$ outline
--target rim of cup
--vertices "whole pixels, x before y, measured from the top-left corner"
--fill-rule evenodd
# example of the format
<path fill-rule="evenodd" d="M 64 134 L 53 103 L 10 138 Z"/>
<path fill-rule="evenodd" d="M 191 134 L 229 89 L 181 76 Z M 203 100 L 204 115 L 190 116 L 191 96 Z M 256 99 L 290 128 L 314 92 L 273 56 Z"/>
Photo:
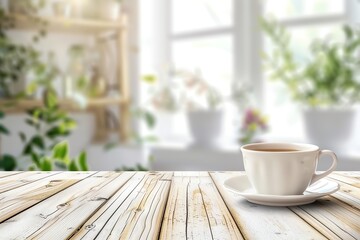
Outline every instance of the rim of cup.
<path fill-rule="evenodd" d="M 277 154 L 301 153 L 319 151 L 319 147 L 315 145 L 311 144 L 299 143 L 294 143 L 274 142 L 268 142 L 264 143 L 253 143 L 244 145 L 241 147 L 241 151 L 256 152 L 256 153 Z M 264 149 L 270 150 L 275 149 L 282 149 L 282 151 L 264 151 Z M 290 149 L 287 152 L 286 149 Z M 296 151 L 293 150 L 295 149 Z"/>

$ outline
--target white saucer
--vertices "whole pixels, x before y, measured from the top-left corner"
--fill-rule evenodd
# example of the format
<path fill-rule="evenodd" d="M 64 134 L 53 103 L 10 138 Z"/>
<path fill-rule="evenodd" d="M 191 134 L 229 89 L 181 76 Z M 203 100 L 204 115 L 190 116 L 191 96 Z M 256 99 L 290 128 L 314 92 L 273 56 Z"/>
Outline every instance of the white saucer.
<path fill-rule="evenodd" d="M 225 188 L 235 193 L 240 195 L 246 199 L 250 202 L 263 205 L 272 206 L 294 206 L 308 204 L 313 202 L 317 199 L 321 197 L 326 195 L 331 194 L 339 190 L 339 183 L 329 181 L 325 179 L 322 179 L 309 186 L 305 192 L 301 195 L 271 195 L 259 194 L 255 192 L 250 183 L 246 175 L 241 176 L 237 176 L 231 177 L 224 181 Z"/>

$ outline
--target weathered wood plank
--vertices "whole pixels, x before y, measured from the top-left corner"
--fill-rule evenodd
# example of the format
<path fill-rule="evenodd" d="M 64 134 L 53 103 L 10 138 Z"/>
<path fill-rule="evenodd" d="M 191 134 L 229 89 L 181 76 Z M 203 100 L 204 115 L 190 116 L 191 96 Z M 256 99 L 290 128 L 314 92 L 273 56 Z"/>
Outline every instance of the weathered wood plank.
<path fill-rule="evenodd" d="M 163 173 L 147 173 L 143 176 L 137 174 L 133 182 L 124 188 L 124 192 L 118 192 L 115 199 L 111 199 L 111 203 L 107 204 L 96 213 L 94 215 L 72 239 L 157 239 L 160 231 L 161 223 L 170 187 L 171 182 L 167 180 L 162 180 Z"/>
<path fill-rule="evenodd" d="M 328 178 L 330 181 L 334 179 L 343 183 L 348 184 L 354 187 L 360 188 L 360 176 L 359 176 L 352 174 L 353 175 L 346 174 L 342 172 L 333 172 Z"/>
<path fill-rule="evenodd" d="M 171 181 L 173 177 L 174 173 L 174 172 L 165 171 L 163 172 L 158 172 L 164 175 L 161 177 L 161 180 L 167 181 Z M 155 172 L 150 172 L 150 174 L 157 173 Z"/>
<path fill-rule="evenodd" d="M 212 231 L 213 238 L 216 239 L 233 239 L 244 239 L 240 231 L 230 213 L 227 207 L 213 182 L 210 177 L 205 179 L 206 181 L 200 183 L 200 188 L 207 213 Z M 201 180 L 205 180 L 203 177 Z"/>
<path fill-rule="evenodd" d="M 216 172 L 210 174 L 214 181 L 226 204 L 243 235 L 247 239 L 326 239 L 323 235 L 289 209 L 282 207 L 268 207 L 250 203 L 243 198 L 226 190 L 223 186 L 224 180 L 235 174 L 245 174 L 240 172 L 236 173 L 222 173 Z"/>
<path fill-rule="evenodd" d="M 332 195 L 332 196 L 342 201 L 352 207 L 356 209 L 360 210 L 360 203 L 359 198 L 354 197 L 349 194 L 343 192 L 339 192 L 339 191 L 333 194 Z"/>
<path fill-rule="evenodd" d="M 89 217 L 133 175 L 132 173 L 99 172 L 77 183 L 53 196 L 46 199 L 40 203 L 0 224 L 0 235 L 7 239 L 11 239 L 18 238 L 22 239 L 26 238 L 47 239 L 65 239 L 73 234 Z M 17 228 L 21 225 L 21 231 Z"/>
<path fill-rule="evenodd" d="M 0 183 L 0 193 L 1 193 L 23 186 L 48 177 L 57 174 L 61 173 L 59 172 L 25 172 L 21 174 L 12 175 L 8 177 L 1 180 Z"/>
<path fill-rule="evenodd" d="M 355 208 L 359 210 L 360 210 L 360 188 L 350 185 L 336 179 L 332 178 L 331 181 L 338 182 L 340 185 L 340 190 L 331 195 L 338 199 Z"/>
<path fill-rule="evenodd" d="M 4 185 L 6 185 L 10 183 L 11 182 L 15 182 L 17 180 L 21 180 L 30 176 L 35 175 L 35 179 L 37 175 L 38 176 L 37 172 L 20 172 L 16 174 L 11 174 L 4 176 L 0 179 L 0 187 Z"/>
<path fill-rule="evenodd" d="M 238 196 L 227 191 L 223 186 L 223 181 L 228 177 L 235 174 L 245 174 L 238 172 L 210 172 L 210 177 L 207 172 L 140 172 L 134 173 L 96 172 L 4 172 L 0 172 L 0 239 L 140 239 L 294 239 L 360 239 L 360 172 L 336 172 L 330 175 L 328 179 L 341 184 L 341 189 L 334 194 L 321 198 L 312 204 L 289 208 L 277 207 L 266 207 L 250 203 Z"/>
<path fill-rule="evenodd" d="M 111 216 L 116 213 L 117 209 L 124 204 L 124 202 L 129 196 L 139 185 L 145 178 L 147 174 L 146 172 L 138 172 L 118 191 L 98 210 L 94 214 L 81 228 L 71 239 L 95 239 L 98 234 L 104 227 Z"/>
<path fill-rule="evenodd" d="M 6 178 L 5 177 L 14 175 L 22 173 L 21 171 L 0 171 L 0 181 L 2 181 L 1 177 L 2 178 Z"/>
<path fill-rule="evenodd" d="M 187 177 L 190 175 L 186 172 L 185 174 L 177 173 L 173 180 L 165 214 L 162 225 L 160 239 L 242 239 L 242 236 L 236 224 L 216 188 L 212 180 L 206 172 L 199 174 L 195 174 L 191 173 L 190 176 L 197 175 L 201 175 L 201 177 Z M 182 175 L 185 177 L 180 177 Z"/>
<path fill-rule="evenodd" d="M 48 177 L 8 191 L 4 192 L 0 194 L 0 223 L 24 210 L 32 206 L 62 190 L 86 177 L 90 175 L 90 173 L 76 173 L 63 172 L 65 173 L 55 174 Z"/>
<path fill-rule="evenodd" d="M 320 232 L 324 234 L 327 238 L 332 239 L 360 239 L 360 212 L 353 209 L 348 206 L 340 201 L 330 196 L 326 196 L 316 201 L 315 203 L 291 208 L 293 211 L 310 224 Z"/>
<path fill-rule="evenodd" d="M 190 179 L 189 177 L 177 177 L 174 176 L 172 182 L 168 200 L 162 224 L 160 239 L 186 239 L 187 225 L 187 216 L 188 200 L 187 196 L 188 192 L 188 186 Z M 208 235 L 211 234 L 207 231 Z M 178 172 L 175 173 L 178 176 Z"/>
<path fill-rule="evenodd" d="M 202 171 L 198 172 L 200 171 L 183 171 L 179 172 L 174 172 L 174 177 L 205 177 L 209 176 L 208 173 L 209 172 Z"/>

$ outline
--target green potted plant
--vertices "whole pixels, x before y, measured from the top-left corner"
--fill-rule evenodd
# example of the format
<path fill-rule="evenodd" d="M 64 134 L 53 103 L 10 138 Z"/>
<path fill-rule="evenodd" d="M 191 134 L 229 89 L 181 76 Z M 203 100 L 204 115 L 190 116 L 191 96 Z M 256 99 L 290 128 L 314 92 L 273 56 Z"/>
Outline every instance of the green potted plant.
<path fill-rule="evenodd" d="M 221 106 L 224 100 L 223 96 L 218 92 L 216 88 L 212 86 L 202 77 L 200 73 L 183 72 L 179 72 L 179 76 L 181 77 L 182 87 L 182 91 L 180 96 L 180 100 L 183 104 L 184 109 L 186 113 L 190 133 L 193 140 L 193 145 L 203 147 L 212 147 L 216 146 L 223 132 L 223 128 L 224 112 L 222 106 Z"/>
<path fill-rule="evenodd" d="M 174 116 L 179 113 L 184 113 L 188 124 L 189 131 L 193 141 L 193 146 L 206 147 L 216 147 L 223 133 L 223 123 L 225 114 L 224 107 L 225 103 L 231 103 L 238 110 L 238 114 L 242 115 L 246 105 L 249 103 L 248 92 L 251 90 L 242 84 L 234 84 L 230 95 L 226 96 L 220 93 L 215 87 L 210 84 L 202 77 L 200 72 L 193 72 L 185 70 L 170 70 L 163 75 L 171 77 L 171 80 L 163 84 L 159 83 L 156 76 L 152 74 L 145 75 L 143 79 L 150 86 L 149 91 L 150 98 L 149 101 L 156 116 L 158 122 L 156 132 L 159 139 L 168 139 L 173 136 L 169 136 L 169 129 L 176 127 L 172 124 Z"/>
<path fill-rule="evenodd" d="M 15 26 L 16 22 L 14 18 L 6 12 L 4 8 L 0 6 L 0 98 L 12 98 L 17 97 L 23 93 L 26 87 L 27 74 L 36 68 L 39 63 L 39 53 L 34 46 L 40 39 L 46 35 L 46 29 L 45 31 L 46 22 L 37 17 L 36 16 L 36 11 L 40 10 L 43 6 L 40 2 L 37 4 L 33 4 L 33 2 L 24 16 L 29 20 L 38 25 L 40 29 L 32 37 L 32 44 L 20 44 L 16 43 L 8 36 L 7 31 Z M 22 5 L 27 3 L 30 4 L 29 0 L 19 1 L 18 4 Z M 14 3 L 18 1 L 10 1 Z"/>
<path fill-rule="evenodd" d="M 335 41 L 331 38 L 314 41 L 311 46 L 311 53 L 310 57 L 306 63 L 301 63 L 296 61 L 293 53 L 290 48 L 290 36 L 283 27 L 274 20 L 268 20 L 262 19 L 262 28 L 273 44 L 273 48 L 270 54 L 265 54 L 265 58 L 271 78 L 283 82 L 289 91 L 293 99 L 304 107 L 303 116 L 305 125 L 306 135 L 310 141 L 321 146 L 339 150 L 350 140 L 354 125 L 355 114 L 354 105 L 360 100 L 360 80 L 359 76 L 360 62 L 359 58 L 360 42 L 360 30 L 349 26 L 343 26 L 343 41 Z"/>

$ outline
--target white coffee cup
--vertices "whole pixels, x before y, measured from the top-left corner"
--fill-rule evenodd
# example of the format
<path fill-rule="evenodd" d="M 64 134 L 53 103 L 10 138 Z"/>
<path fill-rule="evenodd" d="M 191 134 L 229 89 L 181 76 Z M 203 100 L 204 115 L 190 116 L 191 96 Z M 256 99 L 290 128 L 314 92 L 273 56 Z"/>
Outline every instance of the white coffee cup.
<path fill-rule="evenodd" d="M 286 143 L 256 143 L 242 146 L 241 149 L 243 156 L 244 167 L 250 182 L 258 194 L 279 195 L 299 195 L 303 193 L 309 185 L 328 175 L 335 170 L 338 161 L 335 153 L 329 150 L 320 150 L 318 146 L 308 144 Z M 320 174 L 315 173 L 319 159 L 323 155 L 327 155 L 331 156 L 333 161 L 331 167 L 326 171 Z"/>

